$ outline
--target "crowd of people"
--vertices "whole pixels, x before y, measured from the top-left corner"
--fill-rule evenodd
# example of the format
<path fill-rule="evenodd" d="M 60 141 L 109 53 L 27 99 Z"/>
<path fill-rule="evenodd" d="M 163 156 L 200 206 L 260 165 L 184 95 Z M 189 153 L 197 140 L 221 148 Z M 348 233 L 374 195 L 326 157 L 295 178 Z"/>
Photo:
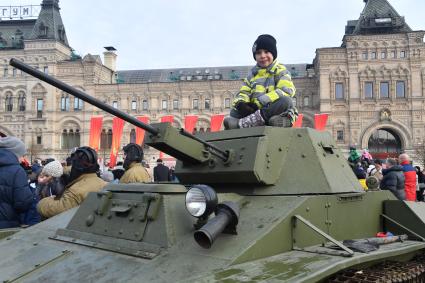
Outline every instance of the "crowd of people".
<path fill-rule="evenodd" d="M 389 158 L 385 160 L 374 159 L 367 149 L 362 150 L 364 151 L 360 155 L 354 147 L 350 147 L 350 151 L 348 161 L 354 173 L 359 180 L 364 189 L 368 189 L 366 183 L 366 179 L 371 177 L 376 178 L 376 182 L 372 182 L 379 184 L 378 188 L 382 190 L 390 190 L 399 200 L 416 201 L 424 201 L 425 176 L 420 166 L 413 166 L 412 161 L 409 155 L 405 153 L 399 155 L 397 159 L 393 158 Z"/>
<path fill-rule="evenodd" d="M 43 220 L 54 216 L 81 204 L 90 192 L 97 192 L 101 190 L 109 183 L 129 183 L 152 182 L 152 178 L 147 170 L 147 165 L 143 158 L 143 150 L 141 146 L 131 143 L 123 147 L 124 160 L 111 169 L 99 165 L 96 150 L 86 146 L 76 148 L 64 162 L 50 158 L 43 160 L 36 158 L 32 164 L 25 160 L 26 149 L 24 143 L 16 137 L 0 137 L 0 229 L 31 226 Z M 154 169 L 154 182 L 178 182 L 173 170 L 164 165 L 161 159 L 157 159 L 157 165 Z"/>

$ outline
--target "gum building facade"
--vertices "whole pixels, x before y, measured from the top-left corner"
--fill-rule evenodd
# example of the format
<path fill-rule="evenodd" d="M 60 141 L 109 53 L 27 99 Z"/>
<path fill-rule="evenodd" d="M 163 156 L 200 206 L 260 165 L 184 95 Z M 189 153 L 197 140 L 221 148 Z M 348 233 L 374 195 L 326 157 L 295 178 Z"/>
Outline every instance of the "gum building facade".
<path fill-rule="evenodd" d="M 211 115 L 229 113 L 233 97 L 252 66 L 240 66 L 185 68 L 145 70 L 116 70 L 117 51 L 109 46 L 102 56 L 89 54 L 81 56 L 74 53 L 68 41 L 60 13 L 59 0 L 43 0 L 38 19 L 6 20 L 0 22 L 0 135 L 16 135 L 27 144 L 29 157 L 54 157 L 63 161 L 73 147 L 88 144 L 90 119 L 93 115 L 103 115 L 103 123 L 99 156 L 108 159 L 112 137 L 112 116 L 88 104 L 15 69 L 8 65 L 9 58 L 17 58 L 109 104 L 135 116 L 148 116 L 151 122 L 159 122 L 162 116 L 173 115 L 175 127 L 184 127 L 184 116 L 194 114 L 199 116 L 195 131 L 209 131 Z M 330 113 L 326 128 L 343 150 L 353 145 L 359 149 L 367 148 L 378 157 L 394 156 L 403 151 L 412 152 L 424 142 L 425 120 L 424 100 L 425 82 L 424 31 L 413 31 L 387 0 L 368 0 L 358 20 L 348 20 L 340 47 L 318 48 L 313 63 L 285 64 L 292 74 L 297 90 L 294 100 L 300 112 L 304 115 L 303 126 L 313 127 L 315 113 Z M 125 123 L 121 146 L 135 140 L 135 126 Z M 154 163 L 159 154 L 156 150 L 146 147 L 145 154 L 149 163 Z"/>

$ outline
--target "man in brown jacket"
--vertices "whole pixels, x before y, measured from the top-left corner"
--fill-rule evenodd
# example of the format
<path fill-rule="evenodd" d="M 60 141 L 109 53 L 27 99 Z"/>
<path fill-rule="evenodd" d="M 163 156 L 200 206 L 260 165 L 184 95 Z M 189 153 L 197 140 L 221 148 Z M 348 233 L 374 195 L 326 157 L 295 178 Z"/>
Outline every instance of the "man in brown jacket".
<path fill-rule="evenodd" d="M 76 151 L 72 159 L 72 164 L 69 183 L 66 187 L 63 194 L 59 199 L 54 196 L 48 197 L 43 199 L 38 203 L 37 210 L 44 218 L 48 218 L 54 216 L 81 204 L 87 196 L 89 192 L 99 192 L 107 183 L 98 177 L 96 173 L 99 168 L 96 151 L 89 147 L 79 147 Z"/>
<path fill-rule="evenodd" d="M 145 167 L 142 166 L 141 162 L 143 158 L 144 153 L 142 147 L 139 145 L 134 143 L 130 143 L 123 148 L 125 157 L 123 166 L 126 171 L 120 180 L 120 183 L 130 183 L 151 182 L 151 178 Z"/>

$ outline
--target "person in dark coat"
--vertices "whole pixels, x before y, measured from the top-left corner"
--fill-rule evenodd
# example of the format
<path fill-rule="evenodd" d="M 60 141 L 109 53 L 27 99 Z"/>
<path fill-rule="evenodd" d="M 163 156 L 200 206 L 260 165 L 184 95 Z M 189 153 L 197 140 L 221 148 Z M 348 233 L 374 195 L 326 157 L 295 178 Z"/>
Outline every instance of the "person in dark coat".
<path fill-rule="evenodd" d="M 157 159 L 157 165 L 158 166 L 154 167 L 154 182 L 157 182 L 170 181 L 170 175 L 169 168 L 163 164 L 163 163 L 162 159 Z"/>
<path fill-rule="evenodd" d="M 19 158 L 22 158 L 26 151 L 25 146 L 21 140 L 15 137 L 2 137 L 0 140 L 0 228 L 9 228 L 18 227 L 22 224 L 20 219 L 22 214 L 27 213 L 34 201 L 34 196 L 30 189 L 26 172 L 20 165 Z"/>
<path fill-rule="evenodd" d="M 404 187 L 405 185 L 405 179 L 403 171 L 403 167 L 401 165 L 397 165 L 396 159 L 388 159 L 387 164 L 388 168 L 383 170 L 383 178 L 380 184 L 380 188 L 383 190 L 389 190 L 400 200 L 406 200 Z"/>
<path fill-rule="evenodd" d="M 417 200 L 420 201 L 424 201 L 425 180 L 425 176 L 420 167 L 421 166 L 415 166 L 416 174 L 417 174 L 418 186 L 419 190 L 416 191 L 417 195 Z"/>

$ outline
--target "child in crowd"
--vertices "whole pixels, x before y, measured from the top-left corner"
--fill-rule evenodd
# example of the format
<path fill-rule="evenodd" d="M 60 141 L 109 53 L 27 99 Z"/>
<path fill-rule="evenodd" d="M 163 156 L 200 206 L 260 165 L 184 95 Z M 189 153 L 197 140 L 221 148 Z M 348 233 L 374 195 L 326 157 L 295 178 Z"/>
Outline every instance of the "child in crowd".
<path fill-rule="evenodd" d="M 37 192 L 40 199 L 51 196 L 56 196 L 56 198 L 60 198 L 63 193 L 64 189 L 64 184 L 61 178 L 63 174 L 63 167 L 59 161 L 55 160 L 48 163 L 44 167 L 38 178 L 38 185 Z"/>

